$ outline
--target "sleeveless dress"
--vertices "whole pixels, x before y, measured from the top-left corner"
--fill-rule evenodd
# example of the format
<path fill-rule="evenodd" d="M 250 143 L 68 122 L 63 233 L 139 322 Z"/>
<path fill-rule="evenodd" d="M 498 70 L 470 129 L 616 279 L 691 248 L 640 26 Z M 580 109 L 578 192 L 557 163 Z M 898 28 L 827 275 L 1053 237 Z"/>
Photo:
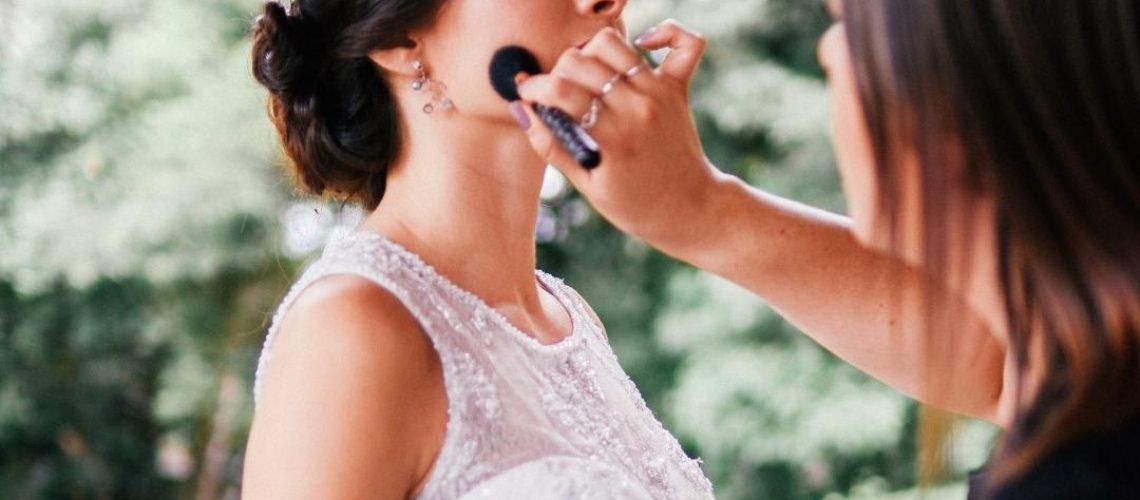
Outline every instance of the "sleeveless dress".
<path fill-rule="evenodd" d="M 254 390 L 255 402 L 259 399 L 266 374 L 271 367 L 273 341 L 286 310 L 304 288 L 320 278 L 340 273 L 364 277 L 392 293 L 411 312 L 431 341 L 441 361 L 448 404 L 446 430 L 441 449 L 418 500 L 588 499 L 592 500 L 713 499 L 712 488 L 696 460 L 687 457 L 676 440 L 654 416 L 614 356 L 601 325 L 595 323 L 581 297 L 561 281 L 537 270 L 537 279 L 569 312 L 573 326 L 570 335 L 556 344 L 545 345 L 511 325 L 506 318 L 478 298 L 447 280 L 413 253 L 373 232 L 354 231 L 332 238 L 320 258 L 306 269 L 279 306 L 268 332 L 257 369 Z"/>

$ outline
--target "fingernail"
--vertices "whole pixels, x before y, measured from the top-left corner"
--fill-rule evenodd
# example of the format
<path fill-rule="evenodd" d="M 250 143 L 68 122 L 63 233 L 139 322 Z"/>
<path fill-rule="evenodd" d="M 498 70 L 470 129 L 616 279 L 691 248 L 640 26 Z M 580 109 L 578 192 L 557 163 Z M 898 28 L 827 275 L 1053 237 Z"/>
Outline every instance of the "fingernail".
<path fill-rule="evenodd" d="M 635 44 L 639 45 L 652 36 L 657 31 L 658 27 L 651 27 L 643 33 L 637 37 L 634 41 Z"/>
<path fill-rule="evenodd" d="M 509 104 L 508 109 L 522 130 L 528 130 L 531 125 L 529 117 L 525 109 L 522 101 L 514 101 Z"/>

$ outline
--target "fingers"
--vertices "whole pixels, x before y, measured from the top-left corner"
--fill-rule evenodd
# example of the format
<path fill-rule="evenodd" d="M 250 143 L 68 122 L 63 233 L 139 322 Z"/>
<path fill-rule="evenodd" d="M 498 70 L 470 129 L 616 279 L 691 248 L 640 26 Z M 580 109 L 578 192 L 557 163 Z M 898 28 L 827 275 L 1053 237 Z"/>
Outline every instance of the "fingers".
<path fill-rule="evenodd" d="M 618 74 L 623 74 L 632 68 L 644 62 L 641 56 L 625 39 L 615 28 L 605 28 L 592 38 L 582 49 L 582 55 L 590 56 L 607 65 L 611 71 L 611 76 Z"/>
<path fill-rule="evenodd" d="M 580 167 L 574 159 L 567 152 L 543 123 L 540 118 L 531 106 L 522 101 L 515 101 L 510 104 L 512 113 L 525 113 L 528 119 L 525 128 L 528 140 L 533 148 L 542 160 L 558 169 L 573 183 L 585 182 L 589 175 L 589 171 Z M 520 121 L 520 126 L 525 122 Z"/>
<path fill-rule="evenodd" d="M 587 113 L 595 96 L 592 92 L 573 80 L 553 74 L 544 74 L 529 77 L 517 87 L 522 100 L 529 102 L 536 102 L 560 108 L 574 117 L 581 117 Z"/>
<path fill-rule="evenodd" d="M 518 88 L 521 98 L 529 102 L 537 102 L 560 108 L 575 117 L 582 117 L 590 110 L 592 100 L 629 83 L 637 88 L 639 80 L 651 73 L 640 69 L 648 69 L 641 56 L 615 28 L 603 28 L 581 50 L 572 47 L 561 54 L 550 75 L 536 75 L 521 83 Z"/>
<path fill-rule="evenodd" d="M 620 79 L 615 80 L 616 71 L 597 58 L 585 55 L 580 50 L 572 48 L 563 53 L 550 74 L 531 76 L 518 85 L 518 92 L 523 103 L 539 103 L 562 109 L 575 118 L 582 117 L 589 112 L 592 102 L 608 87 L 611 92 L 620 84 Z M 571 182 L 584 182 L 588 175 L 557 141 L 531 107 L 527 104 L 525 110 L 529 117 L 531 125 L 527 130 L 528 138 L 536 152 L 548 163 L 563 171 Z"/>
<path fill-rule="evenodd" d="M 586 116 L 596 98 L 599 104 L 600 120 L 590 132 L 604 149 L 622 144 L 627 134 L 620 124 L 636 122 L 640 128 L 665 106 L 682 103 L 671 108 L 683 109 L 684 99 L 669 93 L 686 87 L 704 50 L 704 41 L 697 35 L 682 29 L 675 22 L 662 24 L 663 30 L 643 39 L 644 46 L 670 46 L 674 51 L 663 64 L 666 69 L 652 70 L 639 53 L 615 28 L 602 29 L 581 49 L 570 48 L 560 56 L 551 73 L 532 76 L 519 84 L 518 89 L 522 103 L 538 103 L 562 109 L 575 118 Z M 529 104 L 518 103 L 529 117 L 528 140 L 541 158 L 561 171 L 573 183 L 581 188 L 596 178 L 593 171 L 582 169 L 547 129 Z M 674 79 L 684 82 L 682 86 L 674 85 Z"/>
<path fill-rule="evenodd" d="M 674 20 L 670 19 L 663 22 L 637 39 L 636 44 L 646 49 L 653 50 L 667 47 L 671 50 L 657 69 L 662 73 L 668 75 L 686 84 L 690 81 L 704 53 L 706 45 L 705 39 L 700 34 L 685 28 Z"/>
<path fill-rule="evenodd" d="M 551 74 L 574 82 L 588 92 L 596 95 L 601 94 L 604 86 L 613 79 L 616 73 L 612 68 L 598 59 L 587 55 L 575 48 L 565 51 Z"/>

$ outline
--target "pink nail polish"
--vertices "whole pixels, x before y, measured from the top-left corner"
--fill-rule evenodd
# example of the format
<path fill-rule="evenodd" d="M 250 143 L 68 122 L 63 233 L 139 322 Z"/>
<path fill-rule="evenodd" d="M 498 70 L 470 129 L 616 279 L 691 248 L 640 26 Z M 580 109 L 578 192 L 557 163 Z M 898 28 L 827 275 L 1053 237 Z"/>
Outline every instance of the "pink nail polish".
<path fill-rule="evenodd" d="M 520 127 L 524 130 L 528 130 L 531 125 L 529 117 L 524 108 L 523 109 L 524 104 L 520 101 L 513 101 L 508 106 L 509 111 Z"/>
<path fill-rule="evenodd" d="M 637 45 L 641 45 L 646 40 L 652 36 L 657 31 L 657 27 L 651 27 L 635 39 L 634 42 Z"/>

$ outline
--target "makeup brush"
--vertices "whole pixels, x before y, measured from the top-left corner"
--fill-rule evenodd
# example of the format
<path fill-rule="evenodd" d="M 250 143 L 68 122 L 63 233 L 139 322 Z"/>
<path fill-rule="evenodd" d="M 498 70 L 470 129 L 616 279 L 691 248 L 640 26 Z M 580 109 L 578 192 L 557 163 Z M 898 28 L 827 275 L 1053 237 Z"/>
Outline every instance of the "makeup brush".
<path fill-rule="evenodd" d="M 566 150 L 582 167 L 589 169 L 597 167 L 601 160 L 601 153 L 595 140 L 566 112 L 556 107 L 535 104 L 532 108 Z M 537 59 L 529 50 L 519 46 L 508 46 L 500 49 L 494 54 L 489 69 L 491 83 L 497 93 L 510 103 L 519 99 L 516 79 L 521 72 L 531 76 L 542 72 Z"/>

